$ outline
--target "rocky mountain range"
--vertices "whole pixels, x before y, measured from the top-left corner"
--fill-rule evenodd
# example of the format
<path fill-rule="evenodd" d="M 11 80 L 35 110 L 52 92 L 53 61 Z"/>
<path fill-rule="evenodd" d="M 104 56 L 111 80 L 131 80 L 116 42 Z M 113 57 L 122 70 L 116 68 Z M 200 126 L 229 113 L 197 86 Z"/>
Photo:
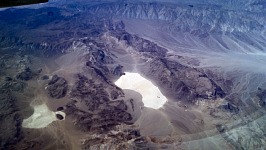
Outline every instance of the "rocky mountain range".
<path fill-rule="evenodd" d="M 158 149 L 264 149 L 266 141 L 264 133 L 266 132 L 265 123 L 266 84 L 265 65 L 266 30 L 265 2 L 261 0 L 228 1 L 190 0 L 185 2 L 181 1 L 119 1 L 52 0 L 48 3 L 0 10 L 0 122 L 0 149 Z M 125 72 L 136 72 L 152 82 L 168 100 L 162 108 L 156 109 L 145 107 L 141 101 L 142 97 L 138 92 L 116 86 L 114 82 L 122 76 L 126 76 Z M 21 127 L 23 121 L 35 113 L 33 107 L 44 103 L 53 112 L 64 112 L 67 116 L 57 115 L 58 120 L 41 129 L 33 129 Z"/>

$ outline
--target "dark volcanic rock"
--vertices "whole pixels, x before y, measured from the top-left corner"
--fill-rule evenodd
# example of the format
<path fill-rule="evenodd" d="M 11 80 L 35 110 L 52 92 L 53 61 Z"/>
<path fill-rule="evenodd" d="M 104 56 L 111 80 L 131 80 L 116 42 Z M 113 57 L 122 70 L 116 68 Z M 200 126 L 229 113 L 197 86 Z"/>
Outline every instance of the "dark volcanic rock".
<path fill-rule="evenodd" d="M 153 149 L 150 142 L 146 139 L 148 138 L 142 137 L 138 137 L 140 138 L 135 139 L 133 143 L 135 147 L 135 149 L 142 150 L 146 150 Z"/>
<path fill-rule="evenodd" d="M 105 74 L 107 74 L 109 72 L 108 69 L 104 70 L 101 68 L 101 69 L 97 67 L 92 67 L 92 68 L 96 75 L 100 76 L 105 82 L 110 82 L 106 76 Z"/>
<path fill-rule="evenodd" d="M 119 65 L 116 67 L 115 68 L 113 72 L 114 75 L 118 76 L 122 76 L 123 74 L 123 70 L 122 72 L 123 66 Z"/>
<path fill-rule="evenodd" d="M 57 111 L 61 111 L 65 109 L 63 107 L 59 107 L 58 106 Z"/>
<path fill-rule="evenodd" d="M 236 106 L 239 107 L 243 107 L 245 105 L 241 99 L 241 95 L 238 93 L 231 93 L 231 94 L 225 97 L 225 100 L 230 103 L 231 103 Z"/>
<path fill-rule="evenodd" d="M 95 54 L 96 58 L 96 61 L 99 62 L 104 63 L 104 60 L 106 56 L 104 52 L 102 50 L 98 50 Z"/>
<path fill-rule="evenodd" d="M 25 70 L 19 73 L 16 77 L 18 79 L 27 81 L 33 78 L 33 74 L 34 75 L 32 71 L 30 70 L 32 69 L 26 68 Z"/>
<path fill-rule="evenodd" d="M 99 50 L 96 50 L 92 52 L 92 56 L 95 58 L 96 62 L 96 63 L 103 64 L 112 64 L 114 61 L 109 55 L 102 50 L 98 49 Z"/>
<path fill-rule="evenodd" d="M 141 135 L 139 130 L 135 130 L 131 129 L 129 131 L 125 131 L 129 133 L 129 135 L 136 137 L 140 137 Z"/>
<path fill-rule="evenodd" d="M 85 76 L 79 74 L 77 75 L 79 80 L 76 82 L 71 92 L 71 95 L 74 96 L 80 96 L 88 94 L 91 94 L 90 86 L 94 84 L 94 81 L 92 80 L 87 80 L 89 79 Z"/>
<path fill-rule="evenodd" d="M 224 98 L 226 94 L 225 93 L 221 88 L 222 87 L 220 87 L 216 85 L 215 91 L 214 95 L 217 96 L 218 94 L 219 97 Z"/>
<path fill-rule="evenodd" d="M 27 81 L 30 80 L 35 76 L 39 75 L 42 71 L 42 69 L 39 69 L 35 71 L 33 71 L 29 68 L 27 66 L 27 68 L 23 70 L 23 71 L 18 74 L 17 74 L 16 78 L 18 79 Z"/>
<path fill-rule="evenodd" d="M 203 95 L 197 94 L 196 97 L 199 98 L 208 99 L 209 97 L 209 96 L 205 94 Z"/>
<path fill-rule="evenodd" d="M 28 85 L 27 84 L 23 82 L 18 80 L 14 80 L 10 77 L 6 77 L 5 80 L 0 83 L 1 89 L 5 91 L 7 91 L 11 90 L 15 92 L 23 92 L 24 88 Z"/>
<path fill-rule="evenodd" d="M 20 116 L 17 112 L 18 110 L 15 104 L 16 100 L 11 94 L 8 90 L 3 90 L 2 88 L 4 87 L 1 87 L 0 90 L 0 123 L 1 121 L 0 128 L 0 149 L 6 150 L 11 149 L 12 145 L 16 144 L 22 137 L 21 126 L 22 120 Z"/>
<path fill-rule="evenodd" d="M 71 90 L 70 96 L 75 97 L 76 101 L 68 104 L 64 110 L 66 114 L 73 117 L 76 123 L 77 128 L 81 130 L 99 133 L 104 133 L 114 129 L 115 126 L 124 123 L 129 124 L 132 119 L 131 114 L 127 112 L 127 106 L 123 100 L 110 101 L 110 97 L 111 97 L 107 91 L 108 87 L 110 89 L 119 95 L 123 94 L 119 88 L 115 88 L 114 86 L 107 83 L 102 83 L 96 84 L 93 80 L 89 79 L 84 75 L 78 73 L 77 78 L 78 79 L 75 84 Z M 82 108 L 76 103 L 82 103 Z M 98 76 L 99 78 L 102 76 Z"/>
<path fill-rule="evenodd" d="M 220 87 L 216 81 L 216 78 L 211 78 L 201 70 L 187 66 L 176 61 L 161 57 L 158 60 L 159 55 L 154 54 L 152 61 L 148 62 L 149 70 L 146 69 L 146 67 L 142 70 L 147 77 L 155 82 L 161 89 L 163 93 L 172 99 L 177 99 L 183 102 L 193 104 L 199 99 L 216 99 L 220 97 L 223 98 L 226 96 L 226 92 Z"/>
<path fill-rule="evenodd" d="M 167 50 L 164 48 L 160 47 L 156 44 L 155 43 L 145 39 L 139 37 L 134 35 L 132 35 L 122 30 L 123 31 L 117 32 L 112 32 L 111 35 L 115 37 L 119 40 L 124 40 L 126 43 L 127 44 L 133 47 L 138 51 L 146 54 L 150 56 L 159 57 L 157 56 L 164 57 L 166 54 Z"/>
<path fill-rule="evenodd" d="M 56 114 L 57 119 L 62 120 L 65 118 L 60 114 Z"/>
<path fill-rule="evenodd" d="M 219 106 L 221 107 L 221 108 L 226 110 L 232 113 L 238 113 L 239 112 L 239 108 L 231 103 L 228 103 L 224 105 Z"/>
<path fill-rule="evenodd" d="M 16 82 L 12 82 L 11 85 L 12 90 L 13 90 L 17 92 L 23 92 L 24 88 L 26 87 L 26 83 L 18 81 L 14 81 Z"/>
<path fill-rule="evenodd" d="M 264 107 L 265 105 L 266 107 L 266 101 L 260 101 L 260 105 Z"/>
<path fill-rule="evenodd" d="M 131 121 L 132 120 L 132 116 L 128 113 L 122 110 L 118 109 L 114 110 L 103 110 L 99 115 L 102 117 L 100 118 L 108 119 L 112 119 L 116 121 L 123 122 Z"/>
<path fill-rule="evenodd" d="M 108 83 L 110 83 L 110 80 L 108 78 L 109 76 L 107 75 L 110 75 L 110 71 L 108 67 L 100 63 L 96 63 L 94 64 L 91 62 L 87 62 L 86 65 L 86 70 L 90 75 L 91 73 L 93 77 L 97 78 L 99 77 L 104 81 Z"/>
<path fill-rule="evenodd" d="M 116 90 L 112 90 L 111 93 L 111 99 L 113 99 L 113 100 L 118 98 L 121 94 L 120 92 Z"/>
<path fill-rule="evenodd" d="M 163 58 L 159 59 L 154 59 L 150 62 L 149 66 L 149 70 L 143 69 L 144 72 L 145 70 L 145 75 L 156 83 L 161 88 L 163 93 L 172 99 L 177 99 L 182 101 L 186 103 L 190 103 L 192 104 L 196 102 L 196 100 L 200 98 L 209 99 L 209 96 L 205 93 L 214 93 L 214 89 L 215 87 L 210 79 L 206 77 L 199 75 L 202 75 L 202 73 L 196 69 L 185 66 L 177 62 L 168 60 L 166 58 Z"/>
<path fill-rule="evenodd" d="M 5 81 L 12 81 L 12 78 L 10 77 L 5 77 Z"/>
<path fill-rule="evenodd" d="M 221 133 L 222 133 L 226 132 L 227 128 L 226 126 L 219 124 L 217 126 L 216 124 L 216 129 Z"/>
<path fill-rule="evenodd" d="M 67 93 L 68 85 L 67 81 L 64 78 L 60 77 L 56 76 L 58 75 L 54 75 L 51 80 L 48 84 L 47 90 L 49 95 L 53 98 L 59 99 L 60 98 L 65 97 L 66 93 Z"/>
<path fill-rule="evenodd" d="M 44 76 L 43 75 L 41 79 L 43 80 L 45 80 L 49 79 L 49 76 L 45 75 Z"/>
<path fill-rule="evenodd" d="M 266 90 L 264 90 L 260 88 L 258 88 L 257 96 L 259 99 L 259 104 L 262 106 L 266 106 Z"/>

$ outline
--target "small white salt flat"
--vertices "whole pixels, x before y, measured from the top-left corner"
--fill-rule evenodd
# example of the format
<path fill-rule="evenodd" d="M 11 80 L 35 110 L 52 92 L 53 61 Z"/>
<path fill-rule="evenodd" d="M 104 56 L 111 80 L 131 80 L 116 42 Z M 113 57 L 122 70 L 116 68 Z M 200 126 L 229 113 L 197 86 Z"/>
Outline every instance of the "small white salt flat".
<path fill-rule="evenodd" d="M 151 108 L 158 109 L 164 105 L 167 100 L 167 99 L 161 92 L 158 87 L 157 87 L 150 81 L 146 79 L 139 74 L 138 73 L 134 73 L 126 72 L 125 75 L 121 76 L 115 83 L 117 86 L 123 89 L 128 89 L 133 90 L 139 92 L 142 96 L 142 100 L 144 104 L 145 107 L 149 107 Z"/>
<path fill-rule="evenodd" d="M 62 112 L 56 112 L 50 111 L 46 104 L 44 104 L 40 105 L 34 106 L 34 113 L 28 118 L 23 120 L 22 127 L 27 128 L 43 128 L 47 126 L 54 121 L 59 120 L 56 118 L 56 114 L 61 114 L 65 119 L 65 114 Z"/>

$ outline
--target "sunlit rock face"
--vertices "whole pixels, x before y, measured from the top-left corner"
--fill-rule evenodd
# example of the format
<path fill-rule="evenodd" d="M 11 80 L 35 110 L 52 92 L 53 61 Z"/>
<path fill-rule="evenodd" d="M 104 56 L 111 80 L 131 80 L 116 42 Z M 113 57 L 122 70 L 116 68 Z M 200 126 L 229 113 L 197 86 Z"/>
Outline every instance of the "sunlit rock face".
<path fill-rule="evenodd" d="M 47 126 L 53 122 L 54 121 L 58 120 L 58 117 L 57 119 L 56 114 L 60 114 L 61 116 L 65 117 L 65 114 L 62 112 L 56 112 L 50 111 L 46 104 L 44 104 L 40 105 L 34 106 L 34 113 L 28 118 L 23 120 L 22 126 L 25 128 L 43 128 Z"/>
<path fill-rule="evenodd" d="M 167 99 L 161 92 L 158 87 L 157 87 L 150 81 L 141 76 L 140 74 L 136 73 L 132 73 L 126 72 L 126 74 L 125 75 L 120 77 L 115 83 L 118 86 L 123 89 L 130 89 L 139 92 L 142 96 L 142 100 L 144 104 L 144 106 L 156 109 L 158 109 L 163 106 Z"/>

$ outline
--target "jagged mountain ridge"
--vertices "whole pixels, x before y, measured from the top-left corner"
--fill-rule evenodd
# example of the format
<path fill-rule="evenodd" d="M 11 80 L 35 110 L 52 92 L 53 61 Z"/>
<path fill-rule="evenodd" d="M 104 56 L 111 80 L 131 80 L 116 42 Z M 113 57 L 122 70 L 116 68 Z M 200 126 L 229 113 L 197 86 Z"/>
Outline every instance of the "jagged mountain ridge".
<path fill-rule="evenodd" d="M 261 31 L 265 30 L 266 17 L 261 13 L 253 13 L 245 11 L 235 11 L 222 9 L 218 6 L 214 7 L 213 6 L 195 5 L 175 5 L 164 3 L 165 4 L 157 3 L 114 3 L 110 4 L 102 4 L 91 7 L 88 8 L 88 11 L 94 14 L 101 15 L 112 15 L 116 17 L 132 18 L 137 19 L 150 19 L 155 20 L 168 21 L 174 24 L 181 31 L 202 30 L 206 32 L 230 32 L 234 31 L 241 32 L 257 31 Z"/>
<path fill-rule="evenodd" d="M 246 0 L 242 1 L 230 0 L 225 2 L 218 0 L 213 1 L 207 0 L 203 0 L 199 1 L 191 0 L 185 2 L 179 0 L 175 1 L 171 0 L 162 1 L 158 0 L 148 1 L 138 0 L 134 1 L 120 0 L 94 0 L 90 1 L 76 0 L 71 1 L 57 0 L 52 0 L 49 4 L 72 8 L 76 8 L 80 10 L 88 11 L 95 15 L 131 18 L 142 19 L 148 19 L 169 21 L 179 27 L 184 31 L 202 28 L 207 31 L 217 31 L 228 32 L 237 31 L 241 32 L 256 31 L 265 31 L 266 18 L 264 14 L 266 11 L 266 3 L 261 0 Z"/>
<path fill-rule="evenodd" d="M 247 53 L 265 53 L 266 33 L 266 22 L 264 3 L 259 1 L 257 2 L 251 1 L 247 2 L 245 8 L 236 10 L 218 5 L 212 3 L 208 5 L 204 3 L 200 4 L 179 3 L 175 2 L 170 3 L 154 2 L 151 3 L 147 2 L 128 2 L 126 1 L 122 2 L 96 2 L 89 4 L 79 5 L 71 4 L 72 9 L 75 6 L 78 11 L 82 11 L 92 15 L 110 18 L 131 20 L 134 19 L 140 20 L 132 25 L 134 31 L 139 30 L 142 35 L 147 33 L 148 37 L 155 37 L 157 38 L 163 36 L 167 38 L 174 38 L 169 42 L 176 43 L 180 43 L 177 47 L 184 46 L 187 48 L 199 49 L 205 51 L 209 51 Z M 262 8 L 255 11 L 251 11 L 251 7 Z M 161 39 L 157 39 L 157 41 L 167 41 L 168 40 L 163 38 Z M 235 2 L 231 2 L 232 5 L 236 6 Z M 142 23 L 150 21 L 152 23 Z M 146 29 L 145 26 L 151 26 Z M 158 32 L 157 35 L 153 33 Z"/>
<path fill-rule="evenodd" d="M 128 2 L 133 2 L 137 3 L 142 2 L 164 2 L 176 4 L 188 4 L 207 5 L 211 6 L 209 5 L 217 6 L 229 9 L 236 10 L 241 10 L 256 11 L 260 11 L 263 9 L 265 9 L 265 1 L 261 0 L 241 0 L 243 1 L 235 0 L 229 0 L 225 1 L 219 0 L 189 0 L 185 1 L 181 0 L 163 0 L 165 1 L 159 0 L 136 0 L 132 1 L 128 0 L 91 0 L 87 1 L 81 0 L 74 0 L 70 1 L 66 0 L 51 0 L 48 2 L 53 3 L 62 4 L 76 2 L 74 3 L 80 2 L 84 3 L 89 2 L 89 3 L 94 2 L 98 2 L 96 3 L 103 2 L 121 2 L 119 3 Z"/>
<path fill-rule="evenodd" d="M 257 53 L 263 52 L 264 53 L 266 45 L 266 21 L 264 5 L 263 1 L 250 1 L 246 2 L 245 9 L 237 10 L 226 8 L 221 6 L 221 1 L 213 2 L 206 6 L 207 1 L 198 2 L 192 5 L 192 1 L 182 3 L 176 2 L 151 2 L 136 1 L 132 2 L 124 1 L 84 1 L 76 0 L 67 2 L 63 0 L 54 0 L 45 5 L 49 6 L 53 13 L 53 17 L 44 15 L 40 25 L 40 19 L 32 19 L 32 22 L 27 23 L 31 26 L 37 23 L 37 26 L 44 25 L 57 20 L 50 19 L 55 17 L 62 12 L 57 12 L 56 9 L 66 9 L 71 10 L 73 14 L 79 15 L 81 13 L 85 13 L 89 16 L 107 18 L 130 19 L 134 19 L 159 22 L 153 25 L 158 31 L 170 34 L 174 34 L 175 42 L 190 48 L 195 48 L 191 41 L 195 41 L 197 49 L 209 49 L 212 51 L 237 51 Z M 258 12 L 248 11 L 251 5 L 258 8 L 263 8 Z M 232 4 L 232 7 L 237 5 L 237 1 L 230 1 L 226 3 Z M 134 28 L 139 29 L 143 28 L 142 24 L 134 27 Z M 182 37 L 186 37 L 188 33 L 188 40 Z M 169 37 L 173 35 L 165 35 Z M 13 10 L 7 10 L 11 12 Z M 85 20 L 89 20 L 86 17 Z M 53 11 L 56 6 L 57 8 Z"/>

